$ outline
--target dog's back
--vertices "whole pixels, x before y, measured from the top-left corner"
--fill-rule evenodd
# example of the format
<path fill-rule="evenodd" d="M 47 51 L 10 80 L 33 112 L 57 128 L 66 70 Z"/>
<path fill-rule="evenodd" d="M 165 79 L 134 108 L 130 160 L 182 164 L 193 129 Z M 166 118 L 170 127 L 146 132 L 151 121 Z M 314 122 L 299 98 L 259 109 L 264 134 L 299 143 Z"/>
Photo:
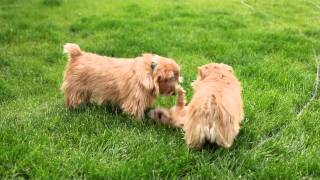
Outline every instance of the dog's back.
<path fill-rule="evenodd" d="M 243 108 L 241 96 L 241 87 L 239 81 L 231 74 L 227 74 L 225 77 L 215 76 L 202 80 L 196 81 L 195 93 L 189 105 L 188 118 L 184 127 L 186 143 L 190 146 L 195 148 L 199 148 L 207 141 L 214 143 L 214 142 L 228 149 L 232 144 L 240 129 L 240 123 L 243 118 Z M 225 78 L 225 80 L 221 80 L 220 78 Z M 226 77 L 228 76 L 232 76 L 234 77 Z"/>
<path fill-rule="evenodd" d="M 130 85 L 129 81 L 135 81 L 132 70 L 135 61 L 132 59 L 125 59 L 102 56 L 87 52 L 82 51 L 78 45 L 69 43 L 64 46 L 64 50 L 69 56 L 69 58 L 64 77 L 64 80 L 61 88 L 64 93 L 66 98 L 65 100 L 67 107 L 78 107 L 81 103 L 93 100 L 99 104 L 109 101 L 110 102 L 118 102 L 122 103 L 124 99 L 130 98 L 128 89 L 132 89 L 132 87 L 127 87 Z"/>

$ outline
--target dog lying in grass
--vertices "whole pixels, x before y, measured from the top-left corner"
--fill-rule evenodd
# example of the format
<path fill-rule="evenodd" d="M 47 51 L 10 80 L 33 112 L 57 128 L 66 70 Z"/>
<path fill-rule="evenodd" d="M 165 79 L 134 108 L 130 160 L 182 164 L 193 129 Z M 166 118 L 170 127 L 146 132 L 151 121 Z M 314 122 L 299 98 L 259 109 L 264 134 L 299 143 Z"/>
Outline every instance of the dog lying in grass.
<path fill-rule="evenodd" d="M 185 141 L 188 146 L 194 148 L 201 148 L 205 142 L 215 143 L 225 148 L 229 148 L 232 144 L 239 131 L 241 122 L 244 116 L 243 108 L 243 104 L 241 96 L 241 86 L 239 81 L 234 75 L 233 70 L 230 66 L 223 64 L 212 63 L 200 67 L 196 80 L 192 83 L 194 94 L 191 101 L 188 106 L 186 106 L 185 93 L 182 87 L 178 87 L 178 95 L 176 105 L 170 109 L 162 108 L 158 108 L 150 112 L 151 118 L 172 126 L 184 128 L 185 134 Z"/>
<path fill-rule="evenodd" d="M 145 54 L 141 57 L 129 59 L 108 57 L 82 51 L 79 46 L 75 44 L 68 43 L 64 46 L 64 50 L 69 56 L 69 60 L 67 64 L 61 89 L 65 97 L 65 103 L 68 108 L 77 107 L 83 103 L 94 101 L 99 104 L 109 102 L 118 104 L 124 112 L 139 118 L 143 117 L 144 111 L 158 95 L 174 95 L 176 87 L 178 84 L 180 73 L 180 67 L 174 60 L 156 55 L 149 54 Z"/>
<path fill-rule="evenodd" d="M 176 105 L 172 107 L 169 109 L 161 107 L 151 110 L 149 114 L 151 118 L 152 119 L 156 120 L 164 124 L 166 124 L 173 127 L 182 128 L 187 120 L 186 117 L 187 119 L 188 106 L 186 106 L 185 91 L 181 86 L 178 86 L 177 89 L 178 96 L 176 101 Z"/>

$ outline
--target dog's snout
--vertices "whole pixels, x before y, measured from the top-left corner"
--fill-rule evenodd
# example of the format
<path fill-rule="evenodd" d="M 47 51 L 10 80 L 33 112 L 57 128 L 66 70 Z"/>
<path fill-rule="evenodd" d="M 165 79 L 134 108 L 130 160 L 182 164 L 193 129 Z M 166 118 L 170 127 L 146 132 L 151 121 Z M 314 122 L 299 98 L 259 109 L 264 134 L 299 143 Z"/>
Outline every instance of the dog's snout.
<path fill-rule="evenodd" d="M 174 95 L 175 97 L 176 93 L 175 90 L 174 92 L 173 90 L 172 95 Z"/>

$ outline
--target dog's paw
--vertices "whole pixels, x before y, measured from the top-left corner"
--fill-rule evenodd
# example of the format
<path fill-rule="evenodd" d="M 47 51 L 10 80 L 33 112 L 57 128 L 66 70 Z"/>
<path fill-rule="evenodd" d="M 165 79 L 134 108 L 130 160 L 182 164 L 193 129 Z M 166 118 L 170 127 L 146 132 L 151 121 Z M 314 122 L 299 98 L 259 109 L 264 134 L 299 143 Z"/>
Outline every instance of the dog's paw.
<path fill-rule="evenodd" d="M 178 78 L 179 83 L 183 83 L 184 79 L 182 76 L 179 76 L 179 80 Z"/>

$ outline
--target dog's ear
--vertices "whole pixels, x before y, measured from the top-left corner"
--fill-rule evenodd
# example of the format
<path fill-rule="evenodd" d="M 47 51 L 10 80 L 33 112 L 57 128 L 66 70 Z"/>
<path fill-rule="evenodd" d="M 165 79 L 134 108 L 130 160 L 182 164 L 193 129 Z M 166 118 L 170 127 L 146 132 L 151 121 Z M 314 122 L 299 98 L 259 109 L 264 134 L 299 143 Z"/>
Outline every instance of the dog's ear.
<path fill-rule="evenodd" d="M 207 76 L 209 72 L 209 67 L 205 65 L 205 66 L 198 67 L 198 75 L 202 81 L 206 76 L 207 78 Z"/>
<path fill-rule="evenodd" d="M 152 71 L 151 71 L 147 68 L 140 67 L 136 67 L 139 69 L 141 69 L 137 71 L 138 76 L 138 80 L 141 85 L 146 89 L 148 90 L 152 90 L 154 87 L 154 85 L 152 77 Z"/>
<path fill-rule="evenodd" d="M 143 54 L 143 61 L 142 61 L 136 65 L 136 69 L 135 70 L 137 75 L 138 81 L 139 84 L 149 91 L 154 91 L 156 88 L 156 84 L 154 81 L 152 74 L 153 74 L 153 70 L 151 65 L 152 59 L 152 54 Z"/>
<path fill-rule="evenodd" d="M 232 73 L 234 73 L 234 71 L 232 67 L 226 64 L 222 63 L 218 64 L 221 66 L 226 70 Z"/>
<path fill-rule="evenodd" d="M 232 67 L 230 66 L 228 66 L 228 70 L 230 73 L 234 73 L 234 71 Z"/>

